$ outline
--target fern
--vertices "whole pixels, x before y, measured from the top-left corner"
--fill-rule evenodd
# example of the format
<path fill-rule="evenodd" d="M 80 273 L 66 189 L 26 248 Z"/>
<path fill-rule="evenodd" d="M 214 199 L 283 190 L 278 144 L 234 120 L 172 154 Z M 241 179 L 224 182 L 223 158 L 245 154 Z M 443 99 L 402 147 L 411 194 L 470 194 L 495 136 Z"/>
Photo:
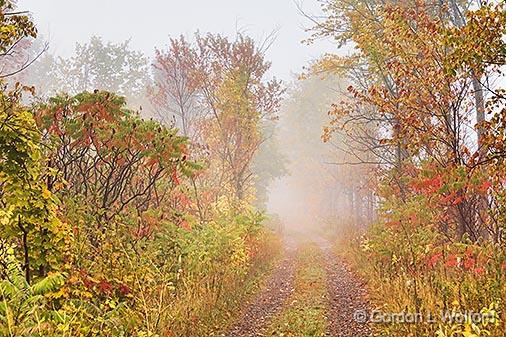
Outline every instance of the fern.
<path fill-rule="evenodd" d="M 32 285 L 28 284 L 23 274 L 20 264 L 15 258 L 13 250 L 9 249 L 6 254 L 0 257 L 6 267 L 4 273 L 5 280 L 0 281 L 0 336 L 39 336 L 40 318 L 50 316 L 51 310 L 48 308 L 45 295 L 58 290 L 65 283 L 65 276 L 61 273 L 57 273 L 51 274 Z"/>

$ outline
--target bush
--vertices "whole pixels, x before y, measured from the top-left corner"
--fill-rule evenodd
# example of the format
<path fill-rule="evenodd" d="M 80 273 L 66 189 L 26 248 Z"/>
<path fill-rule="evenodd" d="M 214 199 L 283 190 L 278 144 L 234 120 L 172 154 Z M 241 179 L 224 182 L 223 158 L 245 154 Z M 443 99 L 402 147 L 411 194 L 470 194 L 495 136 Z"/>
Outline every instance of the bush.
<path fill-rule="evenodd" d="M 425 320 L 430 313 L 435 321 L 430 324 L 381 324 L 376 326 L 381 336 L 399 335 L 406 336 L 416 333 L 425 336 L 460 336 L 467 329 L 477 336 L 501 336 L 504 329 L 505 315 L 502 309 L 506 292 L 505 260 L 504 251 L 499 245 L 488 242 L 473 243 L 469 240 L 460 242 L 447 242 L 441 234 L 427 228 L 412 228 L 406 233 L 402 233 L 384 224 L 376 224 L 364 235 L 348 244 L 344 250 L 367 281 L 374 307 L 385 313 L 396 313 L 400 312 L 421 313 Z M 488 324 L 451 324 L 448 319 L 442 320 L 442 314 L 448 315 L 462 313 L 491 312 L 496 319 Z"/>

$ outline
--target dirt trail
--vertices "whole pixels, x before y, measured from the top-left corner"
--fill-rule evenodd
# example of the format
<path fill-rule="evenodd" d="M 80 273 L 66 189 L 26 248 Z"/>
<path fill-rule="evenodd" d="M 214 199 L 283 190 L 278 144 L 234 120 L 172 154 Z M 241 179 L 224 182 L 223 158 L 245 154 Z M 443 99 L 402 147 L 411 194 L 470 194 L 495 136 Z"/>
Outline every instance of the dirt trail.
<path fill-rule="evenodd" d="M 361 321 L 367 312 L 368 304 L 366 297 L 366 290 L 364 285 L 340 258 L 334 253 L 330 242 L 320 237 L 313 237 L 313 241 L 321 248 L 325 255 L 328 298 L 329 305 L 328 312 L 328 318 L 327 335 L 335 337 L 363 337 L 372 336 L 372 332 L 369 325 Z"/>
<path fill-rule="evenodd" d="M 265 336 L 267 330 L 273 316 L 279 312 L 285 301 L 291 293 L 293 289 L 294 270 L 295 262 L 296 248 L 293 243 L 287 243 L 284 258 L 267 281 L 264 289 L 255 300 L 247 305 L 245 309 L 242 317 L 239 321 L 225 336 L 230 337 L 248 337 Z"/>
<path fill-rule="evenodd" d="M 318 237 L 311 239 L 324 251 L 327 277 L 327 287 L 329 307 L 327 316 L 328 322 L 326 335 L 336 337 L 364 337 L 373 336 L 369 326 L 356 320 L 356 312 L 362 313 L 367 309 L 368 305 L 364 286 L 342 261 L 333 253 L 329 242 Z M 255 300 L 247 305 L 242 317 L 234 327 L 224 336 L 231 337 L 249 337 L 266 336 L 271 320 L 282 308 L 286 300 L 292 292 L 295 267 L 296 245 L 292 240 L 287 247 L 285 257 L 267 281 L 265 288 Z"/>
<path fill-rule="evenodd" d="M 327 286 L 329 304 L 328 321 L 328 335 L 338 337 L 352 337 L 350 336 L 361 337 L 372 336 L 370 326 L 361 321 L 367 311 L 368 305 L 366 298 L 366 291 L 364 286 L 342 261 L 330 250 L 324 250 L 326 258 Z"/>

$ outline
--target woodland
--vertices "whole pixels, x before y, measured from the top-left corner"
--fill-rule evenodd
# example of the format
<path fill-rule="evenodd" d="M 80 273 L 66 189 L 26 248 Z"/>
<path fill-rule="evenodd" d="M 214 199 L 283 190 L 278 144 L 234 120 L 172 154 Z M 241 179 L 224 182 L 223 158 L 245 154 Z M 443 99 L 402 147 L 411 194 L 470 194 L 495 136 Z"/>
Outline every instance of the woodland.
<path fill-rule="evenodd" d="M 322 39 L 331 40 L 336 50 L 312 61 L 289 83 L 275 79 L 267 54 L 275 40 L 258 41 L 239 31 L 235 36 L 198 32 L 188 37 L 167 32 L 167 45 L 154 48 L 153 59 L 132 48 L 129 42 L 115 43 L 94 35 L 87 43 L 77 43 L 72 57 L 54 55 L 35 25 L 29 8 L 22 8 L 13 0 L 0 0 L 0 337 L 48 337 L 353 336 L 414 336 L 457 337 L 506 336 L 506 94 L 504 76 L 506 60 L 506 1 L 467 0 L 311 0 L 321 5 L 321 16 L 300 12 L 308 22 L 306 45 Z M 422 313 L 432 319 L 408 324 L 399 320 L 358 319 L 361 312 Z M 268 206 L 275 200 L 283 211 L 275 212 Z"/>

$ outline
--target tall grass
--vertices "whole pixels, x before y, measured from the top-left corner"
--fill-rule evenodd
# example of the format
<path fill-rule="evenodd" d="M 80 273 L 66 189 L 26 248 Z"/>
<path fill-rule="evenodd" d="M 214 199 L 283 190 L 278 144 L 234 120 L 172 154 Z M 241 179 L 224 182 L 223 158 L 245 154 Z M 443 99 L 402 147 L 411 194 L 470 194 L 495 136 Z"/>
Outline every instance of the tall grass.
<path fill-rule="evenodd" d="M 505 259 L 503 247 L 487 242 L 447 242 L 438 236 L 436 232 L 421 228 L 411 231 L 408 238 L 380 225 L 376 225 L 364 234 L 346 228 L 338 235 L 336 250 L 348 260 L 367 282 L 370 297 L 372 305 L 371 309 L 379 313 L 373 326 L 378 336 L 432 336 L 445 337 L 468 336 L 506 336 L 505 313 L 506 288 Z M 383 322 L 389 318 L 391 313 L 420 314 L 417 323 L 408 324 L 400 319 L 395 319 L 391 322 Z M 481 322 L 477 317 L 484 317 Z"/>

